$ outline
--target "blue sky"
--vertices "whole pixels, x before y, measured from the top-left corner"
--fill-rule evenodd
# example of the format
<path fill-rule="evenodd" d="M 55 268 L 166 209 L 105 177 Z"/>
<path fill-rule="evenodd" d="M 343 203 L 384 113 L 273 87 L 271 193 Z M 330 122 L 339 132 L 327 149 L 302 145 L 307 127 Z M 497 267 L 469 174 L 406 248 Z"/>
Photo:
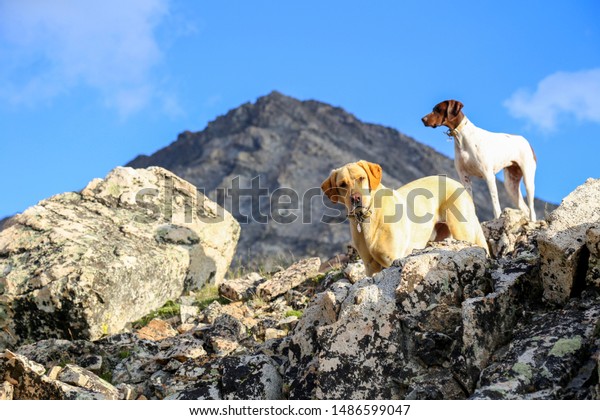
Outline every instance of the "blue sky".
<path fill-rule="evenodd" d="M 141 153 L 149 154 L 173 141 L 182 130 L 201 131 L 210 119 L 274 90 L 302 99 L 315 99 L 341 106 L 363 120 L 393 127 L 452 157 L 453 150 L 442 131 L 423 127 L 419 119 L 441 100 L 455 98 L 465 103 L 464 111 L 475 124 L 488 130 L 522 134 L 530 140 L 539 158 L 536 196 L 557 202 L 589 177 L 600 177 L 600 2 L 595 0 L 549 1 L 327 1 L 222 1 L 142 0 L 87 2 L 72 0 L 0 0 L 0 217 L 18 212 L 53 194 L 80 189 L 92 178 L 102 176 Z"/>

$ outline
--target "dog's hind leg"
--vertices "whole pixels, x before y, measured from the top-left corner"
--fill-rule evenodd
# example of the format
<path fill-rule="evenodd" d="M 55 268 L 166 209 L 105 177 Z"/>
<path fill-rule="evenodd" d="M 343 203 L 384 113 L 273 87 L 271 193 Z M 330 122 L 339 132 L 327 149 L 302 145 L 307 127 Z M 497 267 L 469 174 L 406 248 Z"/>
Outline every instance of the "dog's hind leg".
<path fill-rule="evenodd" d="M 523 178 L 527 194 L 527 198 L 529 210 L 530 218 L 531 221 L 536 221 L 536 217 L 534 205 L 535 189 L 535 185 L 534 185 L 536 166 L 535 162 L 531 163 L 533 164 L 528 165 L 526 169 L 523 173 Z"/>
<path fill-rule="evenodd" d="M 529 209 L 524 200 L 521 192 L 520 185 L 523 174 L 520 168 L 515 164 L 504 169 L 504 183 L 508 194 L 511 200 L 516 207 L 522 211 L 525 215 L 529 215 Z"/>
<path fill-rule="evenodd" d="M 490 194 L 493 206 L 494 214 L 494 218 L 496 219 L 500 217 L 501 211 L 498 194 L 496 180 L 494 173 L 490 172 L 491 173 L 486 173 L 485 178 Z"/>
<path fill-rule="evenodd" d="M 465 241 L 475 244 L 485 249 L 489 256 L 489 250 L 486 239 L 476 214 L 475 207 L 471 197 L 467 194 L 461 194 L 456 201 L 454 205 L 458 211 L 449 211 L 444 208 L 441 209 L 444 216 L 445 225 L 454 239 Z"/>

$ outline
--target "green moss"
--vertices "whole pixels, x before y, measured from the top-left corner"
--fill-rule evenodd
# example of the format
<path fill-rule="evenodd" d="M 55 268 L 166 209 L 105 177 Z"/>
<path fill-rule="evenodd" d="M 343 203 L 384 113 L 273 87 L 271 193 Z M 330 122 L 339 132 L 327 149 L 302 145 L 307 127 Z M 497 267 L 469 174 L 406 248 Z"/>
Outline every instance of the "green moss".
<path fill-rule="evenodd" d="M 579 336 L 568 339 L 560 339 L 556 342 L 552 348 L 549 353 L 550 356 L 562 357 L 566 355 L 574 352 L 578 350 L 582 347 L 582 338 Z"/>
<path fill-rule="evenodd" d="M 104 371 L 99 374 L 99 377 L 110 384 L 112 384 L 112 381 L 113 375 L 111 371 Z"/>
<path fill-rule="evenodd" d="M 108 187 L 108 191 L 110 195 L 117 197 L 120 195 L 121 189 L 120 185 L 119 185 L 115 183 L 110 183 L 110 185 Z"/>
<path fill-rule="evenodd" d="M 285 313 L 285 317 L 287 317 L 294 316 L 298 318 L 301 318 L 303 314 L 303 312 L 299 310 L 290 310 Z"/>
<path fill-rule="evenodd" d="M 219 295 L 218 286 L 211 284 L 207 284 L 197 292 L 195 297 L 196 303 L 200 310 L 202 310 L 209 306 L 212 303 L 216 301 L 223 305 L 229 303 L 229 300 L 224 298 Z"/>
<path fill-rule="evenodd" d="M 527 364 L 523 363 L 516 363 L 512 368 L 513 371 L 519 376 L 527 380 L 527 381 L 531 381 L 533 375 L 531 366 Z"/>
<path fill-rule="evenodd" d="M 169 300 L 160 308 L 156 310 L 151 312 L 137 321 L 133 322 L 133 328 L 140 328 L 147 325 L 152 319 L 159 318 L 166 319 L 180 314 L 180 305 L 174 302 Z"/>
<path fill-rule="evenodd" d="M 121 359 L 125 359 L 131 355 L 131 351 L 127 349 L 124 349 L 120 351 L 119 350 L 118 357 Z"/>
<path fill-rule="evenodd" d="M 326 278 L 326 274 L 319 274 L 312 278 L 311 277 L 311 281 L 318 284 L 319 283 L 320 283 Z"/>

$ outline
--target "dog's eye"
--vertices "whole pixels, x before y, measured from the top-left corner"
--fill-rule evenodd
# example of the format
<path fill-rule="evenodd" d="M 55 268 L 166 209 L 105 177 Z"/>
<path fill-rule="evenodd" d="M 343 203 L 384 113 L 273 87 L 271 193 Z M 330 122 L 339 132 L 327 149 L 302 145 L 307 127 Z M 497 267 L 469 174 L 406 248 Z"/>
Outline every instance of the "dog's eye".
<path fill-rule="evenodd" d="M 347 187 L 347 183 L 345 182 L 341 182 L 339 185 L 340 188 L 345 188 Z"/>
<path fill-rule="evenodd" d="M 362 183 L 365 179 L 366 178 L 362 176 L 358 178 L 358 181 Z"/>

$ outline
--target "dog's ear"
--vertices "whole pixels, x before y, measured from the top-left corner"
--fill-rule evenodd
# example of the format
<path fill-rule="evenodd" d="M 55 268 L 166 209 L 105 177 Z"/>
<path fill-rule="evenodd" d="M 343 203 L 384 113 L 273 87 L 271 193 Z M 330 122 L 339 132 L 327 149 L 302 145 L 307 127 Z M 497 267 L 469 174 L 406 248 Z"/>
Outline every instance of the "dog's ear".
<path fill-rule="evenodd" d="M 380 185 L 382 177 L 382 169 L 380 165 L 362 160 L 356 163 L 364 169 L 368 176 L 370 190 L 374 190 Z"/>
<path fill-rule="evenodd" d="M 326 180 L 322 183 L 321 188 L 323 192 L 333 203 L 337 203 L 339 200 L 339 192 L 337 187 L 335 177 L 336 179 L 336 171 L 334 170 Z"/>
<path fill-rule="evenodd" d="M 459 115 L 463 107 L 463 105 L 460 101 L 456 100 L 450 100 L 449 102 L 447 111 L 449 119 L 453 118 Z"/>

